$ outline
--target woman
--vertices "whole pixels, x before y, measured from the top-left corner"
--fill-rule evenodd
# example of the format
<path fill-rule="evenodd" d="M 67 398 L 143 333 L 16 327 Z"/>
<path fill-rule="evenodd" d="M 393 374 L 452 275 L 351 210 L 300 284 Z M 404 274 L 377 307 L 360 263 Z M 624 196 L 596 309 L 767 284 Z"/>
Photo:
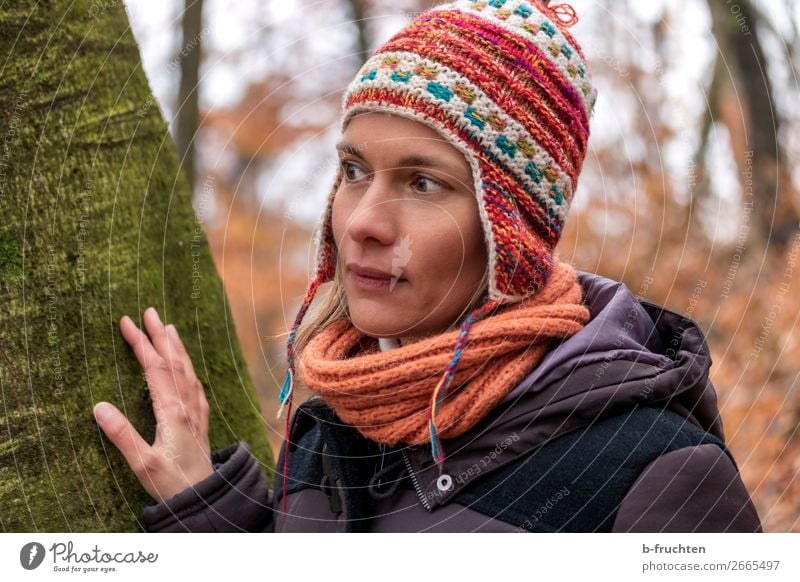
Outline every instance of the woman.
<path fill-rule="evenodd" d="M 460 0 L 425 11 L 375 52 L 348 87 L 344 97 L 339 170 L 317 233 L 317 270 L 289 336 L 287 376 L 280 394 L 281 414 L 286 406 L 286 437 L 277 462 L 275 489 L 269 489 L 245 441 L 211 452 L 207 439 L 208 404 L 176 329 L 162 324 L 152 308 L 145 313 L 146 335 L 126 316 L 119 325 L 146 371 L 159 425 L 155 445 L 148 445 L 118 410 L 103 402 L 95 408 L 98 421 L 156 502 L 143 510 L 148 531 L 761 531 L 760 521 L 725 443 L 714 390 L 707 376 L 711 360 L 702 332 L 693 321 L 635 296 L 621 283 L 572 269 L 555 251 L 584 159 L 596 95 L 579 46 L 566 30 L 577 19 L 569 6 L 530 0 Z M 291 412 L 295 381 L 308 386 L 315 395 Z M 319 286 L 332 283 L 320 307 L 303 320 Z"/>

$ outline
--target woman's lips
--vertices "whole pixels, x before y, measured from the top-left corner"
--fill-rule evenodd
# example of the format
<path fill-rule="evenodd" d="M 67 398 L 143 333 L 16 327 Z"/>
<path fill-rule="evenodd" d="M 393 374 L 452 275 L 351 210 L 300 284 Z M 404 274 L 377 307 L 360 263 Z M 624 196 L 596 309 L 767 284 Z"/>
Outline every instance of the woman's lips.
<path fill-rule="evenodd" d="M 395 281 L 395 285 L 406 280 L 402 279 L 397 279 L 381 277 L 381 278 L 360 275 L 351 270 L 348 271 L 348 275 L 356 286 L 361 289 L 367 291 L 388 289 L 393 280 Z"/>

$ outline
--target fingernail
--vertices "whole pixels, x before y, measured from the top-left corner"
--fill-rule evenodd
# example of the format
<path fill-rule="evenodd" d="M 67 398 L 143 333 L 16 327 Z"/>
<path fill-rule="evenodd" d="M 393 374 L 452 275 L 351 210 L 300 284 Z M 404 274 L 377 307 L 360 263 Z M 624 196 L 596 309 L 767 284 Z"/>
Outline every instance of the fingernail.
<path fill-rule="evenodd" d="M 175 337 L 177 337 L 177 332 L 175 326 L 172 324 L 168 324 L 166 327 L 169 333 Z"/>
<path fill-rule="evenodd" d="M 157 311 L 155 308 L 156 307 L 149 307 L 148 310 L 152 312 L 153 315 L 160 324 L 161 322 L 161 321 Z"/>
<path fill-rule="evenodd" d="M 99 422 L 103 422 L 109 419 L 113 413 L 112 407 L 108 403 L 102 402 L 95 406 L 94 411 L 95 416 Z"/>

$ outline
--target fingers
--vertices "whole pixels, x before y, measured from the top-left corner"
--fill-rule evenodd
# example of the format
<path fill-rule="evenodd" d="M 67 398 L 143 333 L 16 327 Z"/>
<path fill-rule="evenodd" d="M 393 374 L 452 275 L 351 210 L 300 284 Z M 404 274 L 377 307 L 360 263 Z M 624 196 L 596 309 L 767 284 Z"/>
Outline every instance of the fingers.
<path fill-rule="evenodd" d="M 208 430 L 209 407 L 203 387 L 197 378 L 188 353 L 174 326 L 164 326 L 154 308 L 148 308 L 144 314 L 144 323 L 147 333 L 139 329 L 130 317 L 124 316 L 120 321 L 120 328 L 125 339 L 132 347 L 145 373 L 147 384 L 151 394 L 156 422 L 156 437 L 152 446 L 148 445 L 125 416 L 118 409 L 106 402 L 98 403 L 94 409 L 95 418 L 111 442 L 118 448 L 145 489 L 157 500 L 173 494 L 186 487 L 187 478 L 192 482 L 203 478 L 211 472 Z"/>
<path fill-rule="evenodd" d="M 122 454 L 128 464 L 142 483 L 152 480 L 158 464 L 158 457 L 127 419 L 116 407 L 106 402 L 97 403 L 93 410 L 96 420 L 108 438 Z"/>
<path fill-rule="evenodd" d="M 128 316 L 123 317 L 120 324 L 124 337 L 134 349 L 147 377 L 147 383 L 153 397 L 154 404 L 159 401 L 164 406 L 178 398 L 183 412 L 191 415 L 196 408 L 200 408 L 204 418 L 208 417 L 208 406 L 203 387 L 197 378 L 189 355 L 174 325 L 164 326 L 154 308 L 150 307 L 144 311 L 144 320 L 147 334 L 140 330 Z"/>
<path fill-rule="evenodd" d="M 172 349 L 172 353 L 176 355 L 179 360 L 183 362 L 187 376 L 193 379 L 197 377 L 196 376 L 191 359 L 174 325 L 170 324 L 166 326 L 167 335 Z"/>
<path fill-rule="evenodd" d="M 191 359 L 174 325 L 170 324 L 166 326 L 167 334 L 172 349 L 178 360 L 183 362 L 185 374 L 188 381 L 188 398 L 193 405 L 200 413 L 203 425 L 207 425 L 209 413 L 209 406 L 205 396 L 203 385 L 198 379 L 195 373 Z"/>
<path fill-rule="evenodd" d="M 142 367 L 146 369 L 155 364 L 160 358 L 160 356 L 152 344 L 146 334 L 145 335 L 127 315 L 121 319 L 120 324 L 121 333 L 126 341 L 132 348 L 136 356 Z"/>
<path fill-rule="evenodd" d="M 144 318 L 146 327 L 154 346 L 160 355 L 177 373 L 184 374 L 191 380 L 196 380 L 191 360 L 187 353 L 174 325 L 166 326 L 162 323 L 155 309 L 151 307 L 145 311 Z"/>
<path fill-rule="evenodd" d="M 174 325 L 164 326 L 154 308 L 150 307 L 144 311 L 144 320 L 147 334 L 140 330 L 128 316 L 124 316 L 120 322 L 121 331 L 126 340 L 133 348 L 139 361 L 146 370 L 163 361 L 167 362 L 169 368 L 175 368 L 175 371 L 184 374 L 191 380 L 195 380 L 196 376 L 191 360 L 180 337 Z"/>
<path fill-rule="evenodd" d="M 162 358 L 169 362 L 173 361 L 176 355 L 171 347 L 165 326 L 160 319 L 155 308 L 150 307 L 144 311 L 144 321 L 145 327 L 154 347 Z"/>

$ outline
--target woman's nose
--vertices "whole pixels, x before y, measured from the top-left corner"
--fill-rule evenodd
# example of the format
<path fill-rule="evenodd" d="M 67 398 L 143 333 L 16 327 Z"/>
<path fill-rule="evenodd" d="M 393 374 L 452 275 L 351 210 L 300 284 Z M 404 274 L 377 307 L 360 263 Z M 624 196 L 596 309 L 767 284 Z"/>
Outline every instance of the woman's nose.
<path fill-rule="evenodd" d="M 385 177 L 375 174 L 367 188 L 355 206 L 347 224 L 347 233 L 354 241 L 364 244 L 372 240 L 384 245 L 392 245 L 396 239 L 401 207 L 400 200 L 395 197 L 387 176 Z"/>

